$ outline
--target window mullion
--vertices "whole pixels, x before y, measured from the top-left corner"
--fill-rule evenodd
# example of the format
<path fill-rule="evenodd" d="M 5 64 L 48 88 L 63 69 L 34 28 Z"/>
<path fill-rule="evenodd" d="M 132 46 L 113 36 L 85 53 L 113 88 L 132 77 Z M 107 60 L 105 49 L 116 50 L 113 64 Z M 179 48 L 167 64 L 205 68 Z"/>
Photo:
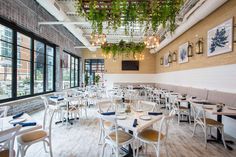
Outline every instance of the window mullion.
<path fill-rule="evenodd" d="M 34 93 L 34 40 L 35 39 L 31 38 L 31 59 L 30 59 L 31 61 L 30 65 L 31 63 L 30 74 L 30 92 L 32 96 Z"/>
<path fill-rule="evenodd" d="M 13 30 L 13 46 L 12 61 L 12 97 L 14 100 L 17 96 L 17 33 L 16 30 Z M 15 88 L 16 90 L 14 90 Z"/>
<path fill-rule="evenodd" d="M 46 44 L 44 44 L 44 65 L 43 72 L 44 76 L 43 77 L 43 92 L 46 92 L 46 67 L 47 69 L 46 64 Z"/>

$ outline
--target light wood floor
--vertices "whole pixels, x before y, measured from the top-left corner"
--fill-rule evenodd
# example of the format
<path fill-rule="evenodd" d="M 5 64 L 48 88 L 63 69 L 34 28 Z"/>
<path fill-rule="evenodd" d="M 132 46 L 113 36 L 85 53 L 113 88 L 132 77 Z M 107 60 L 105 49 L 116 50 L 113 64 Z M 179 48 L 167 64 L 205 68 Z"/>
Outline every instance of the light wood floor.
<path fill-rule="evenodd" d="M 82 118 L 76 122 L 73 126 L 67 125 L 69 126 L 58 124 L 60 125 L 54 125 L 52 133 L 53 151 L 54 157 L 98 157 L 101 151 L 101 145 L 98 145 L 99 129 L 98 123 L 98 119 L 96 119 L 96 109 L 93 107 L 89 109 L 89 115 L 88 119 Z M 186 123 L 181 123 L 179 126 L 176 122 L 170 127 L 169 142 L 168 140 L 169 157 L 236 157 L 236 144 L 233 146 L 234 150 L 232 151 L 226 150 L 222 145 L 214 143 L 208 143 L 207 149 L 204 148 L 204 141 L 202 129 L 198 127 L 195 137 L 192 138 L 192 134 L 193 126 Z M 49 154 L 44 152 L 42 143 L 37 144 L 29 148 L 26 155 L 28 157 L 49 157 Z M 148 154 L 144 155 L 141 151 L 142 156 L 155 157 L 154 149 L 148 146 Z M 43 112 L 33 113 L 32 116 L 36 119 L 42 119 Z M 107 147 L 105 157 L 110 157 L 110 149 L 111 148 Z M 161 156 L 164 157 L 166 156 L 164 149 L 162 149 Z M 228 140 L 231 137 L 227 137 Z"/>

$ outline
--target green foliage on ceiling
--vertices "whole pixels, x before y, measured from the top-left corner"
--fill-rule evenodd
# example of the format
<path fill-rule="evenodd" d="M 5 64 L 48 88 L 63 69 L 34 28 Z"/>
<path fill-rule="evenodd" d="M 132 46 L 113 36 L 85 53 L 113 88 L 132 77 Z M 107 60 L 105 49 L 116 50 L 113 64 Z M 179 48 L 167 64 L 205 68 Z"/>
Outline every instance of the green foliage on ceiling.
<path fill-rule="evenodd" d="M 137 24 L 146 28 L 145 30 L 152 28 L 153 31 L 157 31 L 158 26 L 162 24 L 164 27 L 168 27 L 172 33 L 175 28 L 175 20 L 176 16 L 182 5 L 184 0 L 112 0 L 109 4 L 107 1 L 99 0 L 91 0 L 86 2 L 83 0 L 77 0 L 75 4 L 76 9 L 78 14 L 84 17 L 92 22 L 93 33 L 103 34 L 103 22 L 107 22 L 107 29 L 117 30 L 117 27 L 124 26 L 127 34 L 132 34 L 134 30 L 134 25 Z M 87 10 L 83 9 L 87 7 Z M 167 26 L 167 22 L 169 23 Z"/>
<path fill-rule="evenodd" d="M 133 56 L 137 53 L 142 53 L 145 48 L 145 44 L 143 42 L 139 43 L 130 42 L 126 42 L 122 40 L 117 44 L 107 43 L 103 45 L 102 45 L 101 49 L 102 48 L 104 54 L 107 55 L 111 54 L 113 57 L 125 54 L 126 55 L 133 54 Z"/>

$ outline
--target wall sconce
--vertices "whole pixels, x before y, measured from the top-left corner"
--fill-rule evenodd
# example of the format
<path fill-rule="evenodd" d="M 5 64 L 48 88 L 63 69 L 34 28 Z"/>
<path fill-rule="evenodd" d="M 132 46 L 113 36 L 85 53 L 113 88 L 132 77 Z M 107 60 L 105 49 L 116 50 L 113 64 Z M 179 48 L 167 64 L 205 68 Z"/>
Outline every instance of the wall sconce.
<path fill-rule="evenodd" d="M 163 65 L 163 57 L 161 57 L 160 60 L 160 65 Z"/>
<path fill-rule="evenodd" d="M 172 57 L 171 52 L 169 52 L 168 59 L 168 63 L 172 63 Z"/>
<path fill-rule="evenodd" d="M 198 54 L 203 54 L 203 38 L 199 38 L 197 42 L 195 44 L 195 53 Z"/>
<path fill-rule="evenodd" d="M 172 61 L 175 62 L 177 61 L 177 55 L 175 51 L 174 51 L 172 55 Z"/>
<path fill-rule="evenodd" d="M 192 57 L 193 55 L 193 45 L 190 41 L 188 47 L 188 57 Z"/>

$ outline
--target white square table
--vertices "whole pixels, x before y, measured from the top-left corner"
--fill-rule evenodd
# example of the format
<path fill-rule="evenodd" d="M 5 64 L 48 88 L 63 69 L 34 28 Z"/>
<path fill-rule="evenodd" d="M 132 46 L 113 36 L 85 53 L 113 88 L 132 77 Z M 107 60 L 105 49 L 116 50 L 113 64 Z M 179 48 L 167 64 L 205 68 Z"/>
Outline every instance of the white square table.
<path fill-rule="evenodd" d="M 23 122 L 36 122 L 36 125 L 34 126 L 26 126 L 21 128 L 17 135 L 23 134 L 31 131 L 37 130 L 42 128 L 42 125 L 38 123 L 38 122 L 33 119 L 32 118 L 31 116 L 26 113 L 24 113 L 21 117 L 21 118 L 25 118 L 27 120 Z M 13 124 L 9 123 L 10 120 L 12 120 L 12 116 L 8 116 L 8 117 L 1 118 L 1 119 L 3 123 L 2 126 L 3 124 L 2 130 L 6 130 L 14 127 Z"/>

